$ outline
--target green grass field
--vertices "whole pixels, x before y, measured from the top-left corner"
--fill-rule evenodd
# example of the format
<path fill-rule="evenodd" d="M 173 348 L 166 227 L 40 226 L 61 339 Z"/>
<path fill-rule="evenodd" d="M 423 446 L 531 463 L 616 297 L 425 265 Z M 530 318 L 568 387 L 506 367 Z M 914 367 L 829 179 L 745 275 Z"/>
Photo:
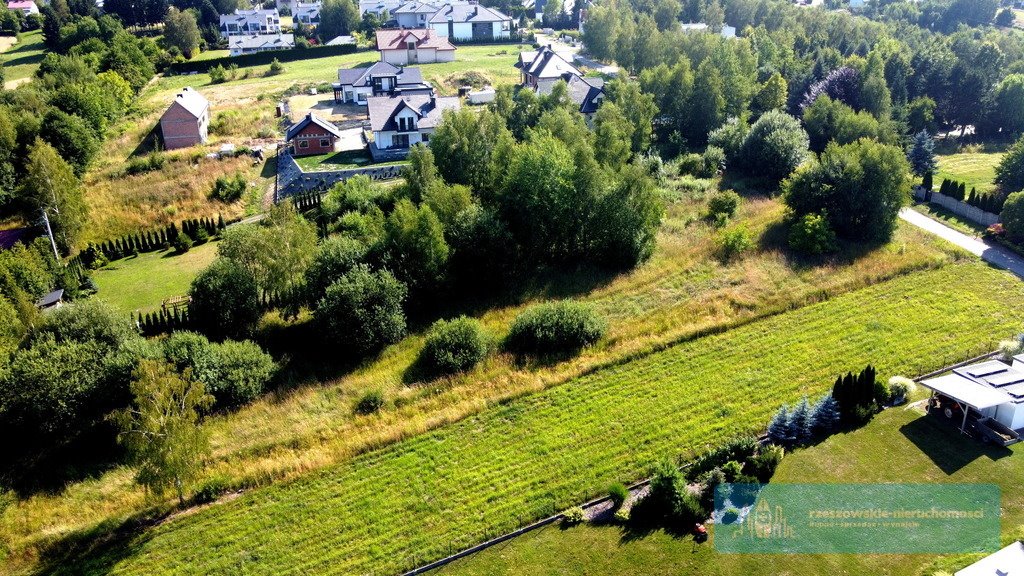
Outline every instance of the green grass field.
<path fill-rule="evenodd" d="M 969 356 L 1020 329 L 1024 312 L 1018 305 L 1024 289 L 1017 278 L 972 261 L 920 272 L 716 334 L 685 341 L 626 363 L 599 370 L 541 392 L 494 405 L 479 414 L 288 482 L 279 483 L 180 517 L 85 559 L 62 559 L 57 562 L 120 574 L 230 574 L 247 572 L 392 573 L 444 555 L 601 493 L 610 482 L 642 477 L 653 460 L 668 455 L 689 455 L 734 435 L 759 431 L 781 403 L 826 391 L 836 374 L 873 363 L 884 377 L 897 373 L 915 374 Z"/>
<path fill-rule="evenodd" d="M 567 529 L 552 525 L 502 544 L 429 573 L 435 576 L 517 575 L 669 575 L 680 574 L 769 576 L 815 574 L 880 574 L 914 576 L 921 574 L 922 565 L 933 563 L 934 557 L 921 555 L 769 555 L 717 554 L 711 541 L 702 545 L 658 531 L 638 538 L 613 525 L 583 525 Z M 812 448 L 797 451 L 785 458 L 772 482 L 801 483 L 925 483 L 929 482 L 998 483 L 1002 492 L 1002 526 L 1005 539 L 1018 532 L 1024 517 L 1024 450 L 1019 443 L 1006 451 L 986 448 L 949 427 L 924 416 L 917 408 L 887 410 L 862 429 L 833 437 Z M 950 573 L 973 560 L 954 556 L 936 562 Z"/>
<path fill-rule="evenodd" d="M 944 178 L 949 178 L 964 182 L 968 193 L 973 187 L 980 193 L 987 193 L 995 190 L 994 180 L 995 176 L 995 169 L 1003 154 L 1002 152 L 962 152 L 958 153 L 938 156 L 938 171 L 935 177 L 935 190 Z"/>
<path fill-rule="evenodd" d="M 363 150 L 351 150 L 328 154 L 294 157 L 297 164 L 304 172 L 328 171 L 363 167 L 372 164 L 372 160 L 367 151 Z M 373 164 L 377 166 L 383 166 L 401 164 L 405 161 L 390 161 Z"/>
<path fill-rule="evenodd" d="M 5 82 L 9 84 L 15 81 L 19 81 L 32 76 L 35 72 L 45 53 L 45 48 L 43 44 L 42 32 L 38 30 L 21 34 L 19 42 L 1 54 L 0 59 L 4 64 Z"/>
<path fill-rule="evenodd" d="M 96 271 L 93 276 L 98 288 L 97 298 L 105 301 L 125 312 L 148 312 L 158 309 L 164 299 L 187 294 L 191 282 L 216 256 L 216 243 L 210 242 L 195 247 L 185 254 L 177 255 L 169 251 L 152 252 L 112 262 L 108 266 Z"/>

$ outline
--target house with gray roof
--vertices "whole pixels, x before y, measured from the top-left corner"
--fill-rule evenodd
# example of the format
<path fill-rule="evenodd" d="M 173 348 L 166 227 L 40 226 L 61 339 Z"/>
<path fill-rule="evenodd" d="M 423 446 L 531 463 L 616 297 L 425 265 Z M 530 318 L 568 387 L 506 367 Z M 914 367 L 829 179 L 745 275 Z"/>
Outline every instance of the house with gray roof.
<path fill-rule="evenodd" d="M 365 105 L 369 97 L 374 96 L 408 94 L 432 94 L 434 88 L 428 83 L 424 82 L 419 68 L 398 66 L 380 60 L 371 66 L 338 70 L 338 82 L 332 84 L 335 102 Z"/>
<path fill-rule="evenodd" d="M 422 28 L 426 27 L 428 20 L 441 9 L 441 3 L 431 2 L 414 1 L 404 3 L 391 13 L 395 18 L 399 27 L 404 28 Z"/>
<path fill-rule="evenodd" d="M 439 35 L 455 41 L 467 41 L 498 40 L 510 38 L 512 18 L 494 9 L 483 6 L 476 3 L 445 4 L 428 19 L 428 25 Z"/>
<path fill-rule="evenodd" d="M 221 36 L 227 38 L 238 35 L 271 34 L 277 34 L 281 32 L 279 11 L 275 9 L 264 9 L 246 10 L 236 9 L 233 14 L 220 15 L 219 28 Z"/>
<path fill-rule="evenodd" d="M 170 150 L 201 144 L 207 141 L 210 116 L 210 105 L 206 98 L 191 87 L 186 87 L 175 96 L 174 100 L 160 118 L 160 125 L 165 149 Z"/>
<path fill-rule="evenodd" d="M 229 46 L 230 56 L 237 56 L 241 55 L 267 51 L 282 50 L 294 48 L 294 34 L 256 34 L 240 36 L 233 36 L 229 37 Z"/>
<path fill-rule="evenodd" d="M 419 95 L 369 97 L 368 102 L 368 112 L 373 139 L 369 149 L 375 160 L 402 158 L 406 156 L 410 147 L 418 143 L 429 144 L 430 136 L 440 121 L 445 110 L 457 110 L 462 106 L 459 97 L 440 97 L 418 94 Z"/>
<path fill-rule="evenodd" d="M 558 54 L 549 46 L 544 46 L 539 51 L 521 52 L 515 67 L 521 71 L 521 86 L 526 89 L 531 89 L 540 95 L 549 94 L 556 83 L 566 82 L 570 99 L 579 106 L 579 111 L 589 118 L 597 109 L 604 97 L 604 81 L 600 78 L 588 78 L 574 65 Z"/>

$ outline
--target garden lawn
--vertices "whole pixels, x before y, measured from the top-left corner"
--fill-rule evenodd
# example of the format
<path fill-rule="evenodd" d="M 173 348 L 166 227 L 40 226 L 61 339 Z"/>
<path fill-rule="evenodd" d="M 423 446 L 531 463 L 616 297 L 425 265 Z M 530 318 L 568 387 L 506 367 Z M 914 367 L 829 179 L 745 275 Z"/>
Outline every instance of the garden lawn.
<path fill-rule="evenodd" d="M 1019 331 L 1024 312 L 1017 304 L 1024 295 L 1024 286 L 1011 275 L 972 261 L 913 274 L 715 334 L 686 341 L 586 375 L 538 393 L 500 403 L 476 415 L 305 476 L 257 490 L 174 519 L 154 529 L 82 560 L 64 559 L 64 564 L 86 561 L 91 568 L 116 574 L 355 573 L 392 573 L 432 560 L 603 492 L 610 482 L 637 479 L 660 457 L 692 454 L 735 435 L 760 431 L 779 404 L 826 392 L 837 374 L 874 364 L 883 378 L 896 373 L 916 374 L 977 353 L 1008 333 Z"/>
<path fill-rule="evenodd" d="M 696 547 L 690 539 L 678 539 L 660 531 L 636 537 L 616 526 L 583 525 L 565 530 L 553 525 L 502 544 L 429 573 L 435 576 L 510 575 L 671 575 L 680 574 L 769 576 L 815 574 L 884 574 L 913 576 L 921 573 L 923 564 L 930 564 L 925 575 L 940 567 L 951 573 L 974 559 L 954 556 L 936 560 L 929 555 L 755 555 L 715 553 L 713 541 Z M 1005 450 L 990 448 L 959 434 L 955 428 L 925 417 L 918 408 L 900 408 L 885 411 L 862 429 L 834 436 L 814 447 L 796 451 L 785 458 L 772 481 L 791 483 L 997 483 L 1001 487 L 1004 540 L 1019 536 L 1024 515 L 1024 449 L 1020 443 Z"/>
<path fill-rule="evenodd" d="M 0 54 L 0 61 L 4 65 L 5 83 L 13 87 L 14 83 L 24 80 L 33 76 L 45 53 L 42 34 L 40 30 L 20 34 L 19 42 Z"/>
<path fill-rule="evenodd" d="M 370 165 L 381 166 L 404 164 L 406 161 L 395 161 L 373 164 L 369 154 L 364 150 L 349 150 L 336 153 L 294 157 L 295 161 L 304 172 L 328 171 L 357 168 Z"/>
<path fill-rule="evenodd" d="M 96 297 L 107 302 L 125 312 L 149 312 L 159 309 L 163 299 L 187 294 L 192 280 L 215 259 L 217 249 L 215 241 L 193 247 L 189 252 L 179 255 L 169 251 L 150 252 L 112 262 L 108 266 L 94 272 L 93 276 L 98 288 Z"/>
<path fill-rule="evenodd" d="M 961 152 L 953 154 L 937 156 L 938 164 L 938 170 L 934 180 L 934 186 L 936 191 L 944 178 L 949 178 L 965 183 L 967 194 L 974 187 L 978 193 L 987 193 L 995 190 L 994 180 L 995 176 L 995 169 L 1003 155 L 1003 152 Z"/>

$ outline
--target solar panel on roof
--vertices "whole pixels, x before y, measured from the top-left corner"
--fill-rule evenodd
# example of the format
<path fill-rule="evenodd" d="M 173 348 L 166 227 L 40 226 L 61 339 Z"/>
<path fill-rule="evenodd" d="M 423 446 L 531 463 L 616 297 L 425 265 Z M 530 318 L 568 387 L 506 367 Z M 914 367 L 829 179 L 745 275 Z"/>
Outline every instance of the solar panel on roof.
<path fill-rule="evenodd" d="M 984 378 L 987 382 L 994 386 L 1000 387 L 1012 384 L 1016 384 L 1024 382 L 1024 373 L 1013 371 Z"/>
<path fill-rule="evenodd" d="M 1016 384 L 1000 389 L 1003 391 L 1012 396 L 1016 398 L 1024 398 L 1024 384 Z"/>
<path fill-rule="evenodd" d="M 991 362 L 987 362 L 966 368 L 965 372 L 972 377 L 977 378 L 984 377 L 1008 371 L 1008 366 L 1000 362 L 993 361 Z"/>

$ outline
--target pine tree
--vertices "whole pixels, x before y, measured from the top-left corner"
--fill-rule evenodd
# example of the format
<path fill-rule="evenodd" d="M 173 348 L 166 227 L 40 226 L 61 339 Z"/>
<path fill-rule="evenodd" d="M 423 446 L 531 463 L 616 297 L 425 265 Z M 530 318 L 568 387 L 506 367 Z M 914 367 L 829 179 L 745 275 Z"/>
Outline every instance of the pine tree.
<path fill-rule="evenodd" d="M 779 409 L 769 424 L 767 432 L 768 438 L 773 442 L 780 445 L 785 445 L 789 443 L 791 438 L 790 419 L 788 411 L 788 407 L 784 404 Z"/>
<path fill-rule="evenodd" d="M 826 394 L 815 404 L 811 414 L 811 427 L 813 434 L 821 436 L 826 436 L 834 431 L 838 426 L 841 420 L 841 416 L 838 403 L 831 394 Z"/>
<path fill-rule="evenodd" d="M 805 395 L 789 414 L 788 425 L 792 439 L 796 445 L 804 445 L 809 442 L 812 437 L 810 411 L 810 407 L 806 396 Z"/>
<path fill-rule="evenodd" d="M 218 223 L 217 225 L 218 229 L 222 230 L 226 227 L 225 224 L 222 214 L 218 214 Z"/>

